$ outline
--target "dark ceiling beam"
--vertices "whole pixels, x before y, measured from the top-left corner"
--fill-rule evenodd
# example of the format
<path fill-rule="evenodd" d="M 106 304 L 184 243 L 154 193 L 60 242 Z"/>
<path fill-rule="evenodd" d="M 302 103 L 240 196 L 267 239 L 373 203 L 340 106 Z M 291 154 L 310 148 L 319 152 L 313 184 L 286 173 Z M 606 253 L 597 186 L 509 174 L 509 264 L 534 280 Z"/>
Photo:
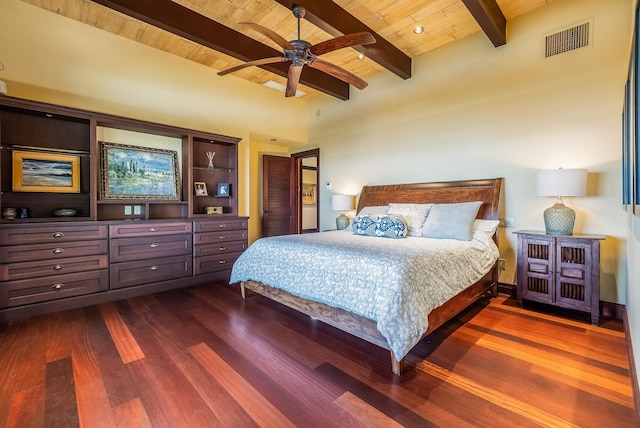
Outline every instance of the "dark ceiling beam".
<path fill-rule="evenodd" d="M 94 2 L 194 42 L 243 61 L 247 61 L 270 57 L 282 56 L 282 52 L 274 49 L 236 31 L 169 0 L 93 0 Z M 300 83 L 345 101 L 349 99 L 349 85 L 342 81 L 327 74 L 310 67 L 305 67 Z M 288 63 L 277 63 L 261 66 L 264 69 L 284 77 L 288 75 Z"/>
<path fill-rule="evenodd" d="M 465 5 L 485 33 L 496 48 L 506 44 L 506 19 L 495 0 L 462 0 Z"/>
<path fill-rule="evenodd" d="M 412 70 L 411 58 L 374 31 L 332 1 L 322 0 L 275 0 L 280 4 L 291 10 L 295 4 L 306 8 L 305 19 L 335 37 L 356 32 L 369 31 L 376 39 L 376 44 L 357 46 L 353 48 L 405 80 L 410 78 Z"/>

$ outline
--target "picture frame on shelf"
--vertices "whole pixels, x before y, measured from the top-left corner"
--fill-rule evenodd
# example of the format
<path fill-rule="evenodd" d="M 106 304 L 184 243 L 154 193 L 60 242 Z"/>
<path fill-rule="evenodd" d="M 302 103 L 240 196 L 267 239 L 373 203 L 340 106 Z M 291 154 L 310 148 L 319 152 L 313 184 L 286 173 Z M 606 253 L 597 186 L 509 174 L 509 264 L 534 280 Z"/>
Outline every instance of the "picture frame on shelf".
<path fill-rule="evenodd" d="M 172 150 L 160 149 L 106 142 L 100 142 L 100 199 L 105 200 L 139 199 L 156 200 L 180 200 L 180 193 L 177 152 Z"/>
<path fill-rule="evenodd" d="M 194 191 L 195 196 L 208 196 L 208 194 L 207 187 L 205 182 L 194 182 Z"/>
<path fill-rule="evenodd" d="M 317 201 L 316 192 L 316 184 L 306 183 L 302 183 L 302 205 L 316 205 Z"/>
<path fill-rule="evenodd" d="M 230 197 L 230 184 L 228 183 L 218 183 L 217 186 L 217 192 L 216 197 Z"/>
<path fill-rule="evenodd" d="M 13 150 L 12 157 L 12 191 L 17 192 L 73 193 L 80 193 L 80 157 L 76 155 L 58 153 L 21 150 Z"/>

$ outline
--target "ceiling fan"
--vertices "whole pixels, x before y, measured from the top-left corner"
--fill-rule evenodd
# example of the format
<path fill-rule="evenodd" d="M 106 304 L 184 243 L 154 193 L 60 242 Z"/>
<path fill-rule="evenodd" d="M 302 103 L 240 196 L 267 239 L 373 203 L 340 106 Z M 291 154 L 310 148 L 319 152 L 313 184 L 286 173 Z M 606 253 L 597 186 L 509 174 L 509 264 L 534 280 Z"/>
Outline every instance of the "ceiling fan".
<path fill-rule="evenodd" d="M 234 67 L 219 72 L 218 75 L 222 76 L 250 66 L 257 66 L 281 62 L 291 61 L 288 74 L 285 96 L 290 97 L 295 95 L 300 76 L 304 65 L 320 70 L 360 89 L 364 89 L 368 84 L 356 75 L 338 66 L 318 58 L 318 56 L 337 50 L 358 45 L 371 44 L 377 42 L 370 32 L 361 32 L 344 35 L 312 45 L 300 37 L 300 21 L 307 11 L 302 7 L 297 5 L 292 8 L 293 15 L 298 19 L 298 36 L 296 40 L 288 41 L 270 29 L 251 22 L 241 22 L 241 24 L 248 26 L 267 37 L 283 48 L 283 56 L 267 58 L 249 61 Z"/>

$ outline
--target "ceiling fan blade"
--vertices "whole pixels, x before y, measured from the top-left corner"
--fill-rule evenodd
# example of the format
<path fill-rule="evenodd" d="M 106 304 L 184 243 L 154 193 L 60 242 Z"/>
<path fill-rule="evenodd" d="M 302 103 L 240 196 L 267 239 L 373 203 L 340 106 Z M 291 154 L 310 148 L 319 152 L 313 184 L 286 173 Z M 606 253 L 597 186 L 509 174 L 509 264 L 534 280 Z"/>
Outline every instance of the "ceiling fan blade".
<path fill-rule="evenodd" d="M 297 86 L 299 81 L 303 66 L 302 64 L 298 65 L 291 64 L 289 68 L 288 76 L 285 94 L 285 97 L 290 97 L 295 96 L 297 90 Z"/>
<path fill-rule="evenodd" d="M 246 25 L 267 37 L 276 43 L 284 49 L 291 50 L 295 49 L 291 43 L 275 32 L 269 29 L 258 24 L 253 23 L 249 22 L 240 22 L 240 24 Z"/>
<path fill-rule="evenodd" d="M 311 47 L 310 51 L 317 56 L 336 50 L 348 47 L 359 45 L 371 44 L 376 42 L 375 38 L 368 32 L 359 32 L 341 36 L 322 42 L 316 44 Z"/>
<path fill-rule="evenodd" d="M 367 87 L 368 83 L 360 78 L 354 74 L 344 69 L 326 61 L 320 59 L 316 59 L 315 62 L 309 64 L 310 66 L 333 76 L 347 83 L 348 83 L 361 90 Z"/>
<path fill-rule="evenodd" d="M 244 63 L 216 73 L 220 76 L 223 76 L 241 69 L 252 66 L 257 66 L 287 61 L 287 58 L 283 57 L 270 57 L 272 58 L 267 58 L 250 61 Z"/>

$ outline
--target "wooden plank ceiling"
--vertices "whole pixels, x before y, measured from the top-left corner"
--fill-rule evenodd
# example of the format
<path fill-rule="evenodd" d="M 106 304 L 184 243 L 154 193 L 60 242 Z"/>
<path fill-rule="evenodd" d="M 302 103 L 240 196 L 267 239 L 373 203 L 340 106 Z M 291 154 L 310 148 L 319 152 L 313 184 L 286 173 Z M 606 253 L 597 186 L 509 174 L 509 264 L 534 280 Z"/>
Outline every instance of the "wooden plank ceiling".
<path fill-rule="evenodd" d="M 411 78 L 411 59 L 434 49 L 481 31 L 487 35 L 487 42 L 497 47 L 509 42 L 505 24 L 511 18 L 531 11 L 553 0 L 333 0 L 299 0 L 295 2 L 287 0 L 22 0 L 22 1 L 196 62 L 217 70 L 223 70 L 249 60 L 281 56 L 282 49 L 268 38 L 239 23 L 254 22 L 270 29 L 289 40 L 297 39 L 297 22 L 290 9 L 295 4 L 305 7 L 308 12 L 301 24 L 301 38 L 313 44 L 344 34 L 369 30 L 377 40 L 376 44 L 344 49 L 323 55 L 322 59 L 339 66 L 364 79 L 379 72 L 391 72 L 404 79 Z M 345 100 L 349 98 L 349 85 L 311 67 L 305 67 L 298 88 L 307 93 L 305 100 L 326 94 Z M 259 67 L 250 67 L 234 73 L 238 77 L 260 84 L 270 80 L 285 84 L 289 62 Z M 413 33 L 416 26 L 425 28 L 421 34 Z"/>

